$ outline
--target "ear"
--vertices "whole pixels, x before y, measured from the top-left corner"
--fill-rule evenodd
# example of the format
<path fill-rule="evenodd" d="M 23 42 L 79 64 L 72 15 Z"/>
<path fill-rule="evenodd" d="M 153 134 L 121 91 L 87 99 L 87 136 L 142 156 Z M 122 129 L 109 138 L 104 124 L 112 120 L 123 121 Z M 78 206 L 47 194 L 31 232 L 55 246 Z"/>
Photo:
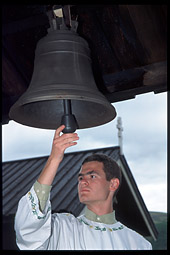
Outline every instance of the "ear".
<path fill-rule="evenodd" d="M 110 185 L 110 191 L 116 191 L 118 189 L 120 182 L 118 178 L 113 178 L 112 180 L 111 178 Z"/>

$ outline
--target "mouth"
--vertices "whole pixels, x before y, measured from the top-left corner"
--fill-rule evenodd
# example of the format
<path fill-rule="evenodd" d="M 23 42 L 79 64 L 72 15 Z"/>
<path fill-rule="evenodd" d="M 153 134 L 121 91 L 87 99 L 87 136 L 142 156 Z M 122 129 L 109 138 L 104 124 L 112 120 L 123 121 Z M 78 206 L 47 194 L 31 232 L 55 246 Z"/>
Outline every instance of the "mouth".
<path fill-rule="evenodd" d="M 79 192 L 81 193 L 85 192 L 89 192 L 89 190 L 87 189 L 83 189 Z"/>

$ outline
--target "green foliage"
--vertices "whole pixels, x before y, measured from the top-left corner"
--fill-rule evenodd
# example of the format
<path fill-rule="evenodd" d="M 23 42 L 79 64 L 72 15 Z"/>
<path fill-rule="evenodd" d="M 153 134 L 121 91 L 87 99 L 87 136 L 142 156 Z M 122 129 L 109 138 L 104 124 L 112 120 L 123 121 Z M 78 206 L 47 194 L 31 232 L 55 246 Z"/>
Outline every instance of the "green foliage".
<path fill-rule="evenodd" d="M 166 213 L 154 212 L 150 212 L 152 218 L 154 222 L 158 232 L 158 238 L 155 242 L 152 237 L 147 237 L 146 239 L 151 242 L 153 250 L 167 250 L 167 215 Z"/>

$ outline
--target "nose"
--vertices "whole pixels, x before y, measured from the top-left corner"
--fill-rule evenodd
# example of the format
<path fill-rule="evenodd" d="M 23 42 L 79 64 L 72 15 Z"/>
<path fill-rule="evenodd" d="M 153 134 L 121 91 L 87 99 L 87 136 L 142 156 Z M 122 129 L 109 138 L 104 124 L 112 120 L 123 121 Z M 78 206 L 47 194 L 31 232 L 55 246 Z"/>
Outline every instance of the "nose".
<path fill-rule="evenodd" d="M 88 186 L 89 184 L 87 179 L 85 175 L 80 181 L 81 186 Z"/>

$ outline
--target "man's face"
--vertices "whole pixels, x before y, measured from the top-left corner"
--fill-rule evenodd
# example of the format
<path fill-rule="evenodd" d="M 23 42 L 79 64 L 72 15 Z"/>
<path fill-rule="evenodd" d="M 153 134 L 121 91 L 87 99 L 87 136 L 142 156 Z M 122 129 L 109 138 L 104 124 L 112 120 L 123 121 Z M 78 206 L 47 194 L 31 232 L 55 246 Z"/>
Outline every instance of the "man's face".
<path fill-rule="evenodd" d="M 105 173 L 103 169 L 103 163 L 101 162 L 96 161 L 92 161 L 83 164 L 79 173 L 78 182 L 78 188 L 79 198 L 80 202 L 89 205 L 93 203 L 98 204 L 105 202 L 108 198 L 110 191 L 110 181 L 108 181 L 107 182 Z"/>

